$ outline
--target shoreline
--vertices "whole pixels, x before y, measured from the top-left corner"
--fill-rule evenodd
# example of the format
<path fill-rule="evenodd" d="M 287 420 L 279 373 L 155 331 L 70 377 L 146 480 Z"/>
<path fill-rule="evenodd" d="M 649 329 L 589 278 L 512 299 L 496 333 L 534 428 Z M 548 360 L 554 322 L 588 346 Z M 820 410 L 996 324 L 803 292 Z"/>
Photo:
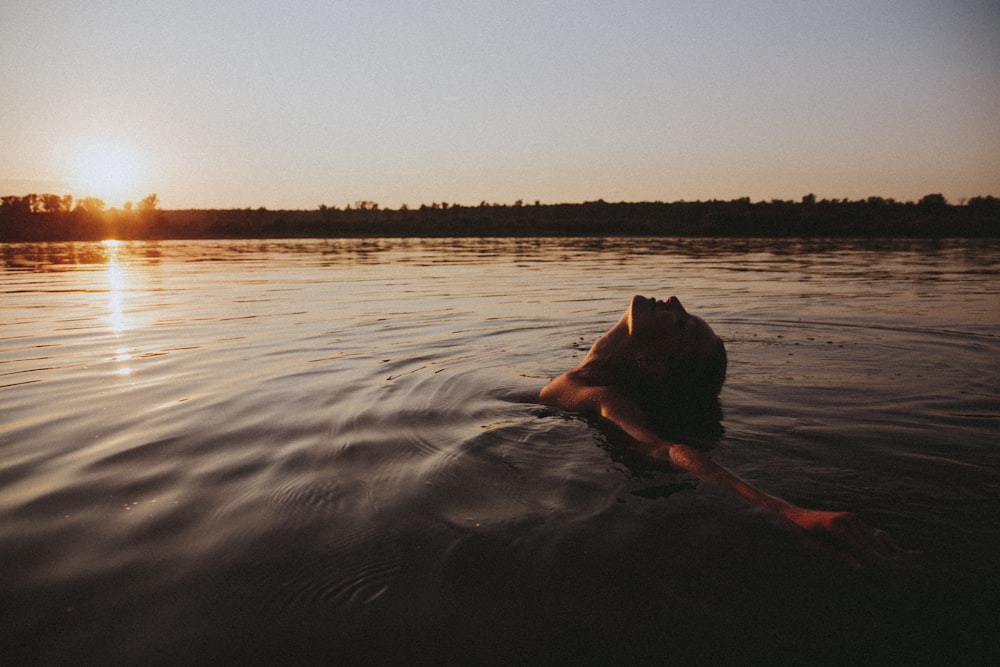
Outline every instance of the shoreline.
<path fill-rule="evenodd" d="M 985 196 L 959 206 L 936 200 L 903 203 L 875 198 L 863 201 L 751 202 L 747 199 L 724 202 L 626 203 L 589 202 L 580 204 L 492 205 L 467 206 L 439 204 L 412 209 L 382 209 L 368 201 L 361 207 L 340 209 L 323 206 L 313 210 L 228 209 L 189 210 L 107 210 L 37 211 L 0 207 L 0 242 L 66 242 L 70 241 L 304 238 L 486 238 L 493 237 L 554 238 L 577 237 L 799 238 L 1000 238 L 1000 199 Z"/>

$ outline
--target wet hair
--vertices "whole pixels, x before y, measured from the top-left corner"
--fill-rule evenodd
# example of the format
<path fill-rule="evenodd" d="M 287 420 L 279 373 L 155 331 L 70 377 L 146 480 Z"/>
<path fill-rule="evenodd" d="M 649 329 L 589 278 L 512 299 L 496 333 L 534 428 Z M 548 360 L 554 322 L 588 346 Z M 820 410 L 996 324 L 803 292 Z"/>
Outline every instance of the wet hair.
<path fill-rule="evenodd" d="M 622 379 L 621 387 L 654 421 L 657 416 L 672 421 L 711 421 L 721 417 L 718 396 L 725 381 L 728 361 L 723 341 L 717 337 L 715 344 L 708 353 L 667 359 L 662 380 L 655 380 L 641 372 L 630 372 L 627 377 Z"/>
<path fill-rule="evenodd" d="M 673 374 L 676 382 L 683 387 L 685 391 L 693 394 L 697 397 L 712 400 L 716 399 L 724 383 L 726 376 L 728 361 L 724 344 L 721 338 L 716 337 L 715 343 L 711 351 L 706 356 L 696 355 L 672 362 L 668 360 L 666 377 L 668 381 Z"/>

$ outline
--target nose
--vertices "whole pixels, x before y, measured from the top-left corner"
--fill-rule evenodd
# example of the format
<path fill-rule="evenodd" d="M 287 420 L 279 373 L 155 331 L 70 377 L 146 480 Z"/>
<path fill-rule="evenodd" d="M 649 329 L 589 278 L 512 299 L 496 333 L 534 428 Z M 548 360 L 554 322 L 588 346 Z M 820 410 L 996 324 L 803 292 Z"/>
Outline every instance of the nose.
<path fill-rule="evenodd" d="M 666 300 L 665 304 L 669 310 L 684 314 L 686 314 L 686 311 L 683 306 L 679 300 L 676 296 L 671 296 Z"/>

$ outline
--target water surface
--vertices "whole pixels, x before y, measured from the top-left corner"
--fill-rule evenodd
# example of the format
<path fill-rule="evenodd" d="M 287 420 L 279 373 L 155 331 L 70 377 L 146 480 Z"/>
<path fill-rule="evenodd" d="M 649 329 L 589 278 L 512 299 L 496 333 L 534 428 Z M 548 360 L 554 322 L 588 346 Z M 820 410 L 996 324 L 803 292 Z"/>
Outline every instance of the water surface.
<path fill-rule="evenodd" d="M 1000 542 L 1000 336 L 999 242 L 837 242 L 644 239 L 400 240 L 4 244 L 0 312 L 0 629 L 5 653 L 24 663 L 276 660 L 406 662 L 422 659 L 459 663 L 766 660 L 785 662 L 987 661 L 998 656 L 995 545 Z M 683 473 L 643 466 L 600 424 L 556 410 L 504 400 L 511 391 L 538 386 L 578 362 L 592 341 L 614 323 L 634 293 L 679 297 L 726 339 L 730 362 L 721 435 L 696 442 L 718 462 L 768 491 L 809 507 L 851 510 L 896 536 L 910 556 L 899 568 L 855 570 L 841 555 Z"/>

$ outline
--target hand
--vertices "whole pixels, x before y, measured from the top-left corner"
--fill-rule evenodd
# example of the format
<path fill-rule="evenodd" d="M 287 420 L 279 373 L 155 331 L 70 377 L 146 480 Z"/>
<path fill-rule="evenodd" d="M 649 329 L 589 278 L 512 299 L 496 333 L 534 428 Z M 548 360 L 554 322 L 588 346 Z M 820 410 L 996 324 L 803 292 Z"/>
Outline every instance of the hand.
<path fill-rule="evenodd" d="M 884 562 L 894 558 L 900 553 L 895 540 L 886 532 L 869 526 L 852 513 L 811 510 L 794 507 L 783 512 L 784 516 L 810 534 L 829 537 L 858 551 L 863 560 Z"/>

